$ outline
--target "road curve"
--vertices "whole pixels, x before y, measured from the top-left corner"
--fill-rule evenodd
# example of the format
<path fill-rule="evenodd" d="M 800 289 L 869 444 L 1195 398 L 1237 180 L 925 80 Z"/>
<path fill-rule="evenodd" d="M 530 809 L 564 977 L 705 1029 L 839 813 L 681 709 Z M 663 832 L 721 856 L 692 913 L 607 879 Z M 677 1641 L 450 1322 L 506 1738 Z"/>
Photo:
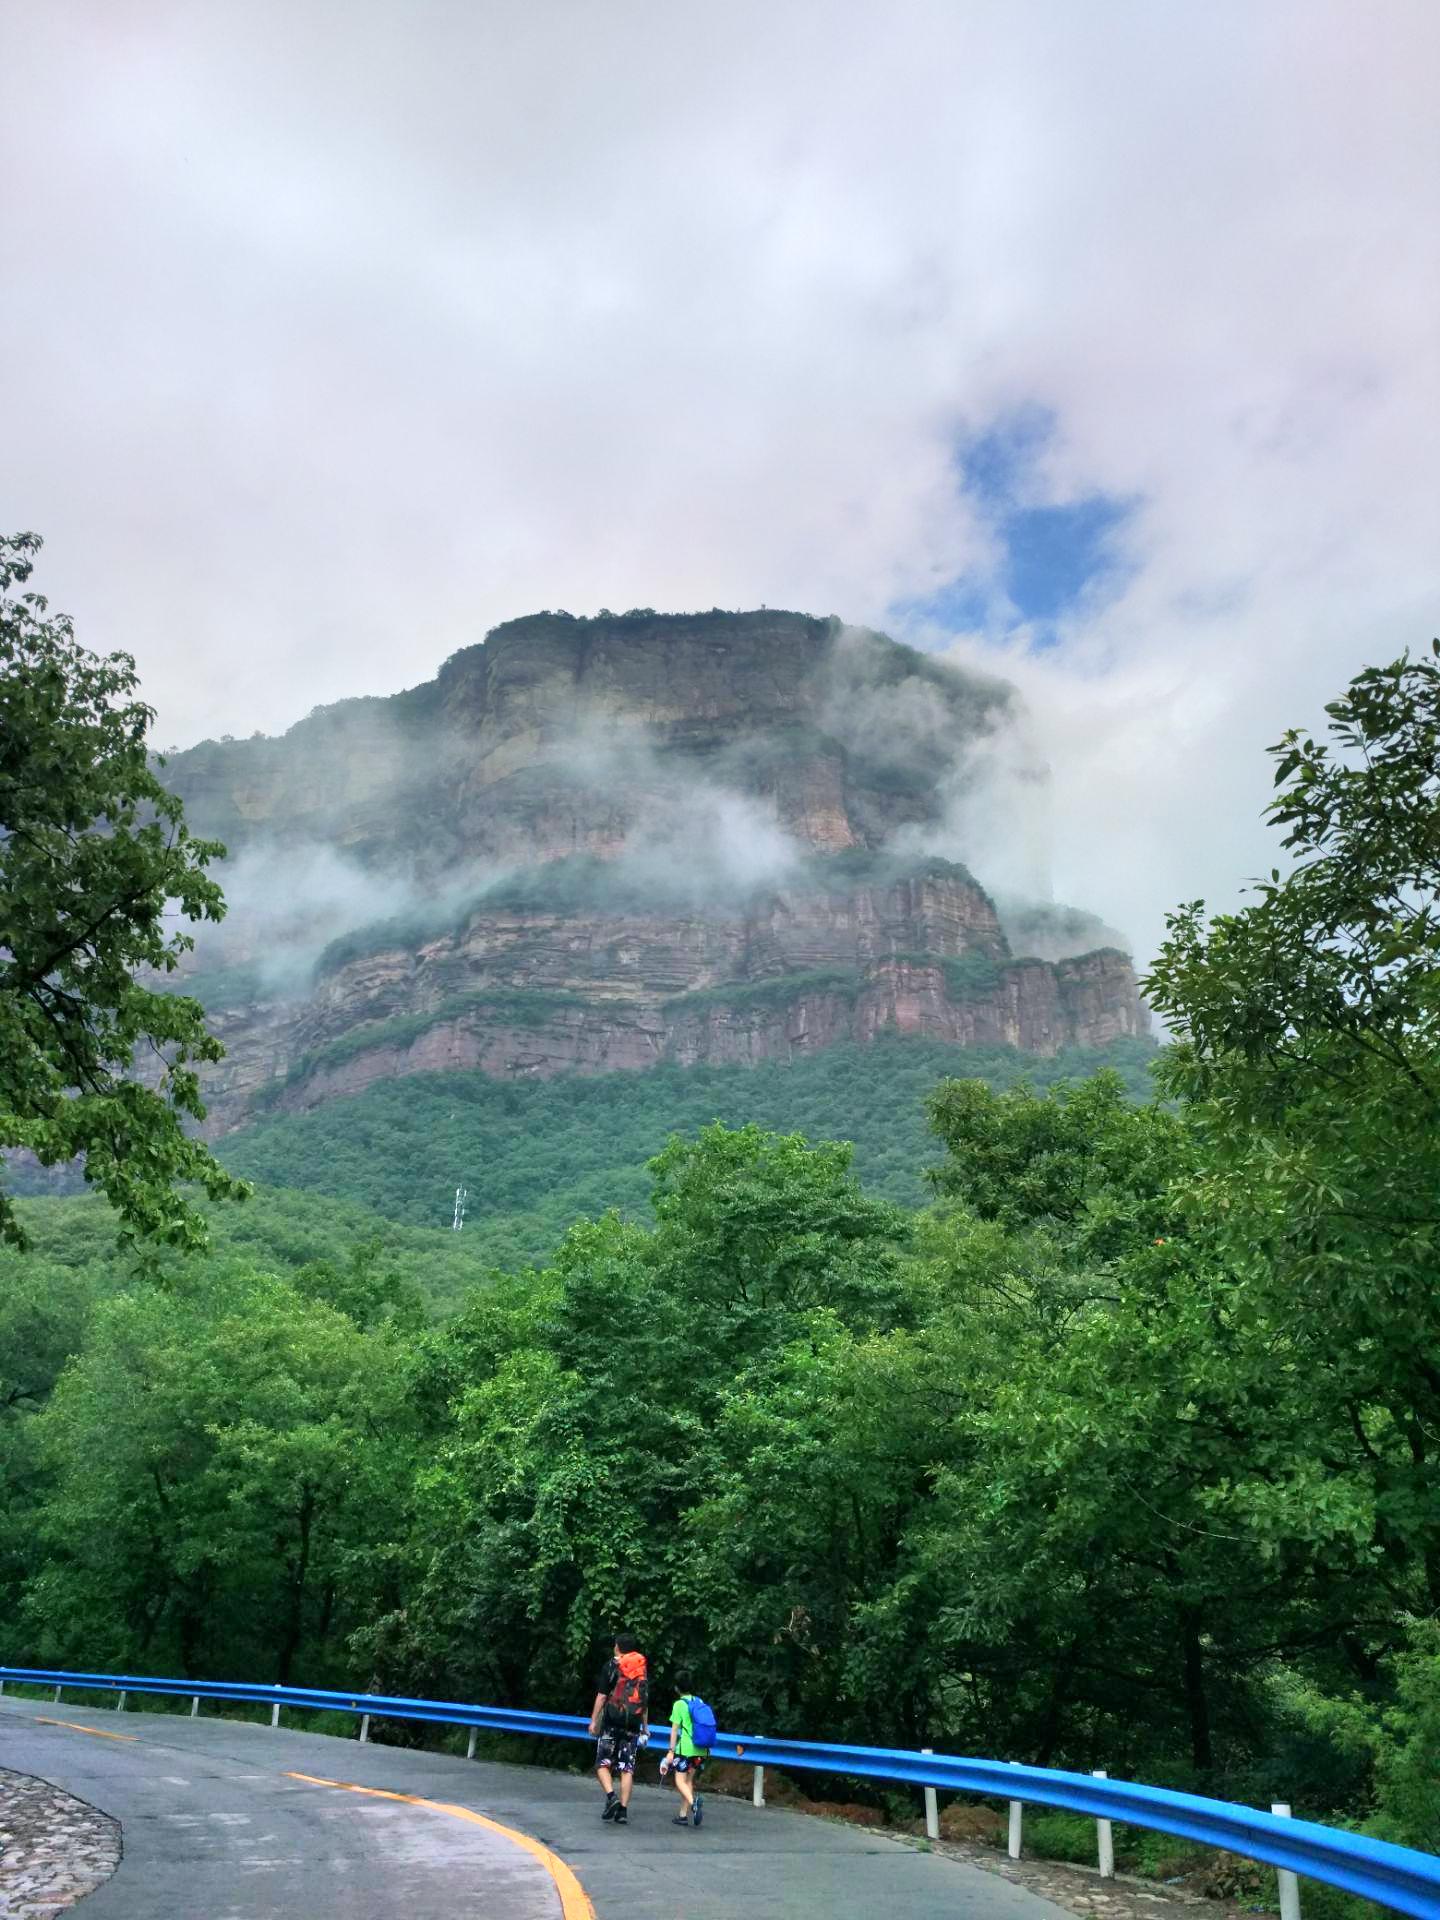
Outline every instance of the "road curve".
<path fill-rule="evenodd" d="M 591 1902 L 597 1920 L 938 1920 L 1069 1920 L 1060 1908 L 996 1876 L 858 1829 L 712 1796 L 699 1832 L 672 1827 L 673 1796 L 655 1787 L 637 1787 L 627 1828 L 601 1824 L 595 1785 L 570 1774 L 462 1759 L 250 1724 L 4 1699 L 0 1704 L 0 1766 L 45 1778 L 120 1820 L 125 1854 L 116 1876 L 84 1900 L 84 1920 L 433 1920 L 472 1913 L 488 1920 L 587 1920 Z"/>

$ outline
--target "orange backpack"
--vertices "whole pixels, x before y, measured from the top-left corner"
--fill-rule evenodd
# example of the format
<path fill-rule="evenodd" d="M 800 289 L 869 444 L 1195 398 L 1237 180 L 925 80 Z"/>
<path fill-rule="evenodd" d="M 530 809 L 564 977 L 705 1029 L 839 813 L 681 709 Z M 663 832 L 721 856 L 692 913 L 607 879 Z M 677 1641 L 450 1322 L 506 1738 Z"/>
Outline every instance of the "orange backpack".
<path fill-rule="evenodd" d="M 621 1654 L 616 1661 L 617 1676 L 606 1698 L 604 1716 L 606 1726 L 616 1731 L 637 1732 L 645 1728 L 648 1705 L 648 1670 L 645 1656 L 637 1652 Z"/>

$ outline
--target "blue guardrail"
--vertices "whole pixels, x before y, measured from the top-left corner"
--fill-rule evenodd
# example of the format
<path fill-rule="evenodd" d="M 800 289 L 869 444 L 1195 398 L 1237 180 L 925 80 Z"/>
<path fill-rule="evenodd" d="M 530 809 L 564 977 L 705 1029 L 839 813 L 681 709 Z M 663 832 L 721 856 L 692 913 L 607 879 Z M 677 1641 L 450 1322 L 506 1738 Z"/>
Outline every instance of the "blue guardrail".
<path fill-rule="evenodd" d="M 713 1749 L 714 1757 L 755 1765 L 824 1772 L 1042 1805 L 1155 1830 L 1236 1853 L 1328 1884 L 1401 1913 L 1440 1920 L 1440 1857 L 1341 1830 L 1208 1798 L 1083 1774 L 935 1753 L 794 1741 L 768 1736 L 721 1731 Z M 204 1681 L 0 1666 L 0 1681 L 87 1690 L 162 1695 L 340 1712 L 562 1739 L 588 1739 L 586 1717 L 429 1700 L 250 1683 Z M 668 1728 L 651 1727 L 652 1735 L 668 1739 Z"/>

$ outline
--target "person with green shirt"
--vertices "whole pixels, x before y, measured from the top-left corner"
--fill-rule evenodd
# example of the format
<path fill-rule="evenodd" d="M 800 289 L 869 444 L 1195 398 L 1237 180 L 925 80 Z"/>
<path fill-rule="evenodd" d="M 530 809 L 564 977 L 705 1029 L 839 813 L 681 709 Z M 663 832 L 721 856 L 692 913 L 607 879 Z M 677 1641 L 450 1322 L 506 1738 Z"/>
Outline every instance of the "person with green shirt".
<path fill-rule="evenodd" d="M 675 1700 L 670 1716 L 669 1749 L 660 1766 L 662 1778 L 671 1775 L 685 1805 L 682 1813 L 674 1817 L 672 1825 L 700 1827 L 703 1819 L 703 1800 L 697 1789 L 700 1776 L 709 1754 L 696 1740 L 695 1716 L 692 1712 L 692 1694 L 686 1691 L 682 1679 L 680 1696 Z M 704 1710 L 708 1718 L 707 1731 L 713 1729 L 714 1721 L 707 1706 Z"/>

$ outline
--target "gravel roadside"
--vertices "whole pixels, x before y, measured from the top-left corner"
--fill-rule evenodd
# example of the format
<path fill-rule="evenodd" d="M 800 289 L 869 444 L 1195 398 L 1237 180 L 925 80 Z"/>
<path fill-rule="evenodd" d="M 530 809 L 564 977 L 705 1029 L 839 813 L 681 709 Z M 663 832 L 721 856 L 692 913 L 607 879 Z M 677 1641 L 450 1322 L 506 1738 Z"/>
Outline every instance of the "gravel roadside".
<path fill-rule="evenodd" d="M 109 1816 L 42 1779 L 0 1768 L 0 1912 L 9 1920 L 45 1920 L 62 1913 L 110 1877 L 120 1863 L 122 1848 L 119 1824 Z"/>
<path fill-rule="evenodd" d="M 942 1838 L 934 1843 L 919 1837 L 918 1825 L 908 1833 L 886 1824 L 878 1811 L 858 1805 L 841 1805 L 812 1801 L 794 1778 L 773 1770 L 767 1776 L 767 1799 L 776 1806 L 815 1817 L 871 1827 L 902 1844 L 914 1845 L 985 1871 L 1036 1894 L 1084 1920 L 1251 1920 L 1258 1908 L 1239 1900 L 1210 1897 L 1189 1887 L 1122 1875 L 1102 1879 L 1097 1870 L 1026 1855 L 1016 1862 L 993 1839 L 1003 1831 L 1000 1815 L 977 1806 L 948 1808 L 941 1818 Z M 752 1783 L 749 1773 L 722 1761 L 706 1772 L 712 1791 L 749 1799 Z M 1215 1861 L 1227 1860 L 1240 1870 L 1241 1884 L 1256 1871 L 1251 1863 L 1216 1854 Z"/>
<path fill-rule="evenodd" d="M 930 1843 L 933 1851 L 1000 1876 L 1087 1920 L 1203 1920 L 1249 1920 L 1254 1911 L 1171 1887 L 1157 1887 L 1154 1883 L 1124 1875 L 1102 1880 L 1098 1871 L 1034 1858 L 1013 1861 L 990 1846 L 944 1841 Z"/>

